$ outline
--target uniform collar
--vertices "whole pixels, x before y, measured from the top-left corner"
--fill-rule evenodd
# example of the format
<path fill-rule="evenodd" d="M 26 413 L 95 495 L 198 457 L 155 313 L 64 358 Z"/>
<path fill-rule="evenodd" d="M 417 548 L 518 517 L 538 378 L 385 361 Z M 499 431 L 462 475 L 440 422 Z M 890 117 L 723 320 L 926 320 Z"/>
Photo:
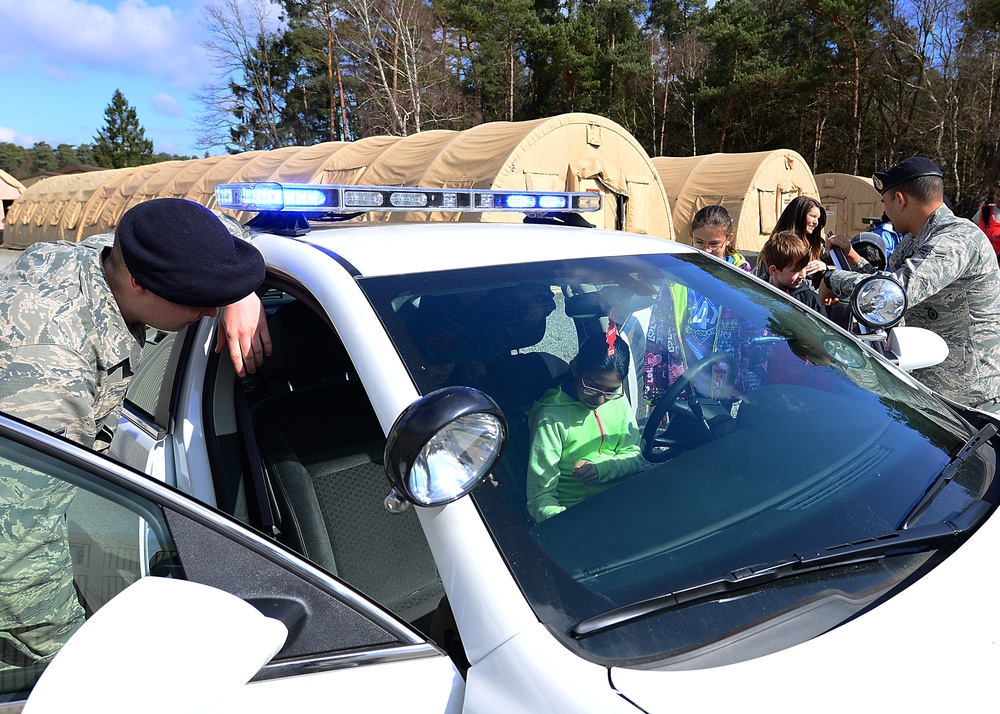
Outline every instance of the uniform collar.
<path fill-rule="evenodd" d="M 126 360 L 137 361 L 139 353 L 145 342 L 145 324 L 126 324 L 104 272 L 102 261 L 105 250 L 87 250 L 86 258 L 81 261 L 81 267 L 84 289 L 89 291 L 89 301 L 104 324 L 99 326 L 99 338 L 103 358 L 108 365 L 117 365 Z"/>
<path fill-rule="evenodd" d="M 934 228 L 941 222 L 954 215 L 950 209 L 943 202 L 928 218 L 920 230 L 913 239 L 918 243 L 926 240 Z"/>

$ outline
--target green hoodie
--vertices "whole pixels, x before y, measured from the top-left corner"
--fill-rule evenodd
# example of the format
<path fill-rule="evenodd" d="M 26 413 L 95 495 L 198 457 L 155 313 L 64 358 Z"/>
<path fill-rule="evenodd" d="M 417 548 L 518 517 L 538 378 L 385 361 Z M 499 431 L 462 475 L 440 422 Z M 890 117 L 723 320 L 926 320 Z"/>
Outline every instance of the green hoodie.
<path fill-rule="evenodd" d="M 526 488 L 528 511 L 536 521 L 540 522 L 591 496 L 610 488 L 615 481 L 637 472 L 643 463 L 638 428 L 630 405 L 625 398 L 607 401 L 595 410 L 588 409 L 562 387 L 549 389 L 533 406 L 529 414 L 529 425 L 531 437 Z M 572 475 L 575 463 L 580 460 L 590 461 L 598 468 L 598 483 L 591 485 L 584 484 Z"/>

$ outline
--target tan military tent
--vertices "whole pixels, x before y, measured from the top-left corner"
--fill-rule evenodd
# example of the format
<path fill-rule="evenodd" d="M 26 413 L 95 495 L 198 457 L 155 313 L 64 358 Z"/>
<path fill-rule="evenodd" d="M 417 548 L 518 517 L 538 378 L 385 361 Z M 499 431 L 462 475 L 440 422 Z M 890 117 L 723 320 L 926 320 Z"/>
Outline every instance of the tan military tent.
<path fill-rule="evenodd" d="M 805 160 L 794 150 L 778 150 L 740 154 L 719 153 L 692 157 L 656 157 L 651 160 L 667 192 L 677 240 L 690 243 L 690 224 L 696 212 L 704 206 L 718 204 L 724 205 L 733 217 L 736 227 L 736 248 L 745 251 L 757 251 L 770 234 L 780 213 L 794 197 L 805 195 L 819 199 L 815 181 Z"/>
<path fill-rule="evenodd" d="M 401 186 L 489 188 L 500 190 L 563 190 L 600 192 L 605 199 L 601 214 L 586 214 L 586 219 L 600 227 L 623 228 L 666 238 L 673 238 L 671 217 L 663 187 L 648 156 L 633 136 L 615 122 L 593 115 L 577 113 L 524 122 L 489 123 L 464 131 L 435 130 L 404 137 L 372 137 L 353 142 L 330 142 L 307 147 L 292 147 L 180 162 L 174 161 L 129 169 L 95 172 L 77 177 L 53 177 L 24 193 L 24 220 L 19 222 L 13 244 L 21 248 L 40 240 L 78 240 L 112 228 L 128 208 L 140 201 L 159 196 L 185 197 L 214 208 L 216 184 L 243 181 L 281 181 L 291 183 L 342 183 Z M 521 221 L 520 214 L 434 214 L 432 220 Z M 397 214 L 364 217 L 368 220 L 429 220 L 427 214 Z M 74 199 L 85 204 L 73 213 L 73 228 L 61 223 Z M 32 220 L 39 210 L 45 214 L 45 220 Z M 67 184 L 68 178 L 87 183 Z"/>
<path fill-rule="evenodd" d="M 25 188 L 19 181 L 9 174 L 0 169 L 0 231 L 3 231 L 6 210 L 14 200 L 20 197 Z"/>
<path fill-rule="evenodd" d="M 870 229 L 864 218 L 881 217 L 883 208 L 880 195 L 875 189 L 871 178 L 839 173 L 816 174 L 815 178 L 821 201 L 827 213 L 826 231 L 851 236 Z"/>
<path fill-rule="evenodd" d="M 81 235 L 82 219 L 88 204 L 93 195 L 101 190 L 104 184 L 124 172 L 129 172 L 133 169 L 122 169 L 53 176 L 33 184 L 12 205 L 8 213 L 8 222 L 4 238 L 5 247 L 22 249 L 38 241 L 68 240 L 73 241 L 81 240 L 86 235 Z"/>
<path fill-rule="evenodd" d="M 657 174 L 644 150 L 628 132 L 612 121 L 593 115 L 577 113 L 523 122 L 495 122 L 460 131 L 433 130 L 404 137 L 372 137 L 353 142 L 335 142 L 308 147 L 288 156 L 276 172 L 258 179 L 305 183 L 339 183 L 457 188 L 490 188 L 500 190 L 561 190 L 602 192 L 606 206 L 600 217 L 588 213 L 587 220 L 601 227 L 617 227 L 667 238 L 674 237 L 668 204 Z M 398 214 L 367 217 L 382 220 L 474 220 L 519 222 L 523 218 L 513 214 Z"/>
<path fill-rule="evenodd" d="M 18 198 L 26 188 L 16 179 L 8 173 L 0 169 L 0 199 L 5 200 L 12 200 Z"/>

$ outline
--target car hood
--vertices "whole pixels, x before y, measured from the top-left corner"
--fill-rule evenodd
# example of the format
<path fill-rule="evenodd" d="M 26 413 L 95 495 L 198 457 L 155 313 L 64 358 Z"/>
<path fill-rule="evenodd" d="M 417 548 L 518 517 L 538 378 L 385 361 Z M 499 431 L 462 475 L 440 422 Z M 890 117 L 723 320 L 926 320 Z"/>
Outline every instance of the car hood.
<path fill-rule="evenodd" d="M 834 630 L 799 645 L 737 664 L 683 671 L 646 671 L 616 668 L 611 670 L 611 683 L 623 695 L 647 712 L 673 712 L 696 705 L 701 712 L 730 711 L 735 704 L 741 711 L 800 712 L 805 705 L 813 712 L 842 712 L 860 708 L 866 711 L 942 711 L 981 706 L 983 690 L 1000 670 L 1000 622 L 992 608 L 1000 583 L 995 561 L 1000 548 L 1000 515 L 993 514 L 961 548 L 927 575 L 885 603 Z"/>

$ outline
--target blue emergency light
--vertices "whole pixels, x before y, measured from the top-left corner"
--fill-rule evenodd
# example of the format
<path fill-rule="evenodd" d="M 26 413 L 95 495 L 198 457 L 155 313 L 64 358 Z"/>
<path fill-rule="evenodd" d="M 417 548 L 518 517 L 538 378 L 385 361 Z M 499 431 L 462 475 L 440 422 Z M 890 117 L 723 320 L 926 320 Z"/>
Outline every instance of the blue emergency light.
<path fill-rule="evenodd" d="M 401 187 L 305 184 L 286 184 L 273 182 L 220 184 L 216 186 L 216 204 L 220 208 L 242 211 L 271 212 L 344 213 L 404 211 L 409 212 L 478 212 L 491 211 L 533 213 L 578 213 L 600 211 L 602 203 L 600 194 L 589 192 L 523 192 L 470 189 L 433 189 Z"/>

